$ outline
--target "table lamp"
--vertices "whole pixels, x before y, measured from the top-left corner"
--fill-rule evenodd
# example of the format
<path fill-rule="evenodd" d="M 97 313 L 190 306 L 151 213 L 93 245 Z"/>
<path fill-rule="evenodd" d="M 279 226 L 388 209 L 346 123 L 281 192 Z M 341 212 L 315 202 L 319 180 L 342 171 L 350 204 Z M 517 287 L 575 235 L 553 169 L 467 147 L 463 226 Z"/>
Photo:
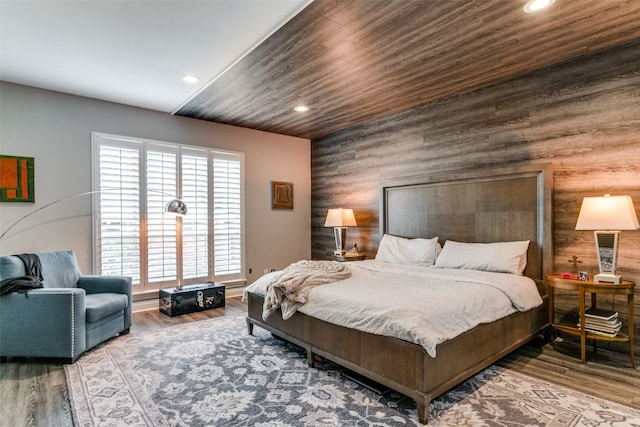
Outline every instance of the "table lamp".
<path fill-rule="evenodd" d="M 640 229 L 640 225 L 630 196 L 611 196 L 607 194 L 602 197 L 584 197 L 576 225 L 575 230 L 593 230 L 596 246 L 600 273 L 594 276 L 595 283 L 608 282 L 616 284 L 620 284 L 621 276 L 615 274 L 615 270 L 617 258 L 617 248 L 620 230 L 635 230 Z"/>
<path fill-rule="evenodd" d="M 346 240 L 346 235 L 347 227 L 352 226 L 357 226 L 353 211 L 352 209 L 337 208 L 337 209 L 328 209 L 326 220 L 324 226 L 327 227 L 334 227 L 334 234 L 336 246 L 336 250 L 334 251 L 334 255 L 342 256 L 346 252 L 344 249 L 344 244 Z"/>

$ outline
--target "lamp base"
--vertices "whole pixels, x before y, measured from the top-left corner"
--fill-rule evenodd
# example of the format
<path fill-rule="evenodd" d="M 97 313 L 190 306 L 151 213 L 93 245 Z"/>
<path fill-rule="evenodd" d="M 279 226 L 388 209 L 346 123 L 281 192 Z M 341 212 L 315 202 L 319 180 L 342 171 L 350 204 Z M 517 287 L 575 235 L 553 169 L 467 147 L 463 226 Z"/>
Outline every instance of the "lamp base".
<path fill-rule="evenodd" d="M 347 231 L 346 227 L 334 227 L 334 235 L 336 247 L 334 251 L 334 255 L 338 256 L 342 256 L 346 252 L 344 249 L 344 243 L 346 240 L 346 231 Z"/>
<path fill-rule="evenodd" d="M 620 284 L 621 282 L 621 275 L 617 275 L 612 273 L 600 273 L 595 275 L 594 276 L 594 282 L 597 283 L 604 282 L 616 284 Z"/>

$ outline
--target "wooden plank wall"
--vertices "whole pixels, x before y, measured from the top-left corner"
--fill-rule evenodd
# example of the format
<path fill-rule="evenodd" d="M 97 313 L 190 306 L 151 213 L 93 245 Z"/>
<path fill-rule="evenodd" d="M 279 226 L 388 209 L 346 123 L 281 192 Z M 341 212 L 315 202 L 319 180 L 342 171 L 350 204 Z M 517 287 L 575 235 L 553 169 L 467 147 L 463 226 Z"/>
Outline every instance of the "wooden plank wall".
<path fill-rule="evenodd" d="M 640 39 L 637 40 L 475 91 L 442 100 L 312 141 L 312 256 L 317 259 L 328 259 L 334 246 L 332 230 L 323 226 L 327 209 L 333 207 L 353 208 L 359 226 L 348 230 L 347 241 L 350 246 L 355 241 L 372 258 L 375 254 L 380 237 L 378 233 L 379 183 L 398 178 L 527 162 L 552 162 L 554 171 L 554 271 L 561 272 L 570 269 L 569 260 L 573 254 L 583 260 L 582 269 L 597 273 L 597 261 L 592 231 L 574 231 L 582 197 L 605 194 L 630 195 L 640 216 L 640 60 Z M 622 231 L 619 251 L 618 272 L 637 283 L 635 310 L 636 354 L 640 353 L 640 231 Z M 572 295 L 560 295 L 558 302 L 560 316 L 568 313 L 578 304 Z M 624 301 L 619 297 L 614 306 L 620 312 L 626 328 L 627 321 Z M 609 299 L 600 306 L 613 307 Z M 623 344 L 619 351 L 628 351 Z"/>

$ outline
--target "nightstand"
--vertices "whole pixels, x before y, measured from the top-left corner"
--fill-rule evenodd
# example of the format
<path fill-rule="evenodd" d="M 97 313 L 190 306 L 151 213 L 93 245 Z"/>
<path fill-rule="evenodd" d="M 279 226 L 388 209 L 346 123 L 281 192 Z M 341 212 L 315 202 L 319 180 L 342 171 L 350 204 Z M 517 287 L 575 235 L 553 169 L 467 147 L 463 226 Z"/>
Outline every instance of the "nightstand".
<path fill-rule="evenodd" d="M 633 339 L 634 319 L 634 294 L 635 282 L 623 280 L 620 284 L 603 283 L 596 283 L 591 279 L 584 281 L 563 278 L 561 274 L 552 274 L 547 276 L 549 287 L 549 319 L 552 327 L 557 330 L 568 334 L 580 337 L 581 362 L 586 364 L 586 339 L 593 339 L 593 349 L 597 350 L 596 341 L 621 342 L 628 342 L 631 365 L 635 368 Z M 627 335 L 620 332 L 614 337 L 599 335 L 585 330 L 585 293 L 591 293 L 591 307 L 596 309 L 596 298 L 598 294 L 627 295 L 628 311 Z M 554 289 L 559 289 L 578 292 L 579 302 L 580 326 L 568 325 L 554 322 Z"/>

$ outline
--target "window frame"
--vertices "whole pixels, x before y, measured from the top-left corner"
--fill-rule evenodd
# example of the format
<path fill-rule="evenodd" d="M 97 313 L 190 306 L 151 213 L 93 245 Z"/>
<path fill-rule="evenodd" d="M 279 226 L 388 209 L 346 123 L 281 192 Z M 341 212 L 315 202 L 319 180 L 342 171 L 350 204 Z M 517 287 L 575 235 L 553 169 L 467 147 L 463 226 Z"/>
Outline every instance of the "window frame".
<path fill-rule="evenodd" d="M 140 217 L 139 227 L 140 241 L 139 257 L 140 269 L 140 283 L 134 286 L 134 293 L 154 292 L 163 287 L 174 286 L 179 283 L 183 285 L 213 281 L 223 283 L 246 281 L 245 206 L 245 184 L 244 153 L 215 148 L 189 145 L 96 132 L 92 132 L 91 157 L 93 202 L 92 207 L 92 225 L 93 271 L 101 275 L 100 205 L 100 147 L 104 145 L 115 146 L 128 149 L 135 147 L 139 153 L 139 195 Z M 179 237 L 177 272 L 179 279 L 175 281 L 160 281 L 148 283 L 148 253 L 147 228 L 144 223 L 147 212 L 147 203 L 146 190 L 148 176 L 147 171 L 147 152 L 155 147 L 164 150 L 176 150 L 176 195 L 182 195 L 182 171 L 183 155 L 206 154 L 207 163 L 208 207 L 207 217 L 208 231 L 208 276 L 184 279 L 182 250 L 185 245 Z M 215 275 L 215 259 L 214 220 L 214 178 L 213 167 L 215 158 L 231 159 L 239 162 L 240 206 L 240 267 L 237 273 Z M 182 220 L 178 220 L 177 228 L 182 229 Z"/>

